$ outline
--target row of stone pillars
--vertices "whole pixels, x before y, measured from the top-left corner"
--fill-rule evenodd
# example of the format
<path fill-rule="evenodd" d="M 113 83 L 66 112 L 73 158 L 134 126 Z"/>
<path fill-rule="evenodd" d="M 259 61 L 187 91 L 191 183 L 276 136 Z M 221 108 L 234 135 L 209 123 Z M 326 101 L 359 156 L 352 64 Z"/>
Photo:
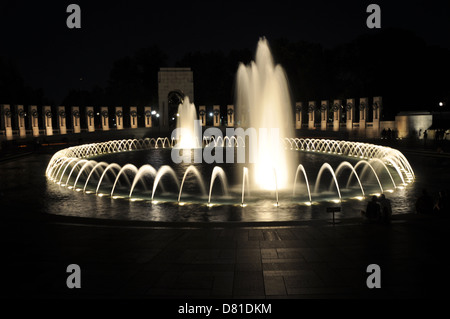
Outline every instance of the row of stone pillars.
<path fill-rule="evenodd" d="M 27 114 L 23 105 L 15 105 L 15 116 L 13 116 L 10 105 L 5 104 L 0 105 L 1 129 L 4 130 L 7 139 L 13 139 L 13 134 L 12 121 L 16 120 L 19 137 L 23 138 L 27 135 L 25 124 L 26 117 L 28 117 L 31 129 L 32 136 L 36 137 L 40 135 L 40 129 L 38 120 L 39 116 L 38 107 L 33 105 L 29 106 Z M 67 134 L 67 125 L 66 121 L 68 116 L 72 118 L 72 133 L 81 133 L 81 128 L 80 119 L 82 115 L 80 112 L 80 107 L 76 106 L 71 106 L 71 114 L 67 115 L 64 106 L 57 107 L 56 114 L 52 114 L 51 106 L 43 106 L 41 114 L 43 118 L 44 134 L 48 136 L 53 135 L 53 117 L 56 115 L 59 134 Z M 95 132 L 94 115 L 94 107 L 87 106 L 85 110 L 86 127 L 88 132 Z M 115 107 L 115 128 L 118 130 L 124 129 L 124 107 Z M 101 124 L 102 130 L 106 131 L 110 130 L 109 115 L 108 107 L 100 107 Z M 138 118 L 137 107 L 128 107 L 130 128 L 138 128 L 137 116 Z M 152 118 L 151 107 L 148 106 L 144 108 L 145 127 L 152 127 Z"/>
<path fill-rule="evenodd" d="M 317 106 L 316 101 L 308 101 L 308 129 L 316 129 L 316 123 L 319 121 L 321 130 L 326 130 L 328 125 L 328 112 L 333 112 L 333 130 L 337 132 L 340 128 L 340 121 L 342 112 L 346 112 L 346 129 L 350 130 L 355 127 L 355 117 L 356 111 L 355 98 L 346 99 L 346 104 L 342 105 L 342 100 L 334 100 L 331 109 L 329 106 L 329 101 L 327 100 L 321 101 L 321 105 Z M 365 129 L 367 124 L 368 114 L 370 108 L 368 98 L 360 98 L 359 103 L 359 120 L 358 127 L 361 129 Z M 380 118 L 382 106 L 382 97 L 373 97 L 372 111 L 373 113 L 372 125 L 373 129 L 379 129 L 380 125 Z M 302 112 L 303 106 L 302 102 L 296 102 L 295 126 L 297 130 L 302 128 Z M 320 110 L 320 121 L 316 120 L 316 110 Z"/>
<path fill-rule="evenodd" d="M 355 99 L 351 98 L 346 100 L 346 104 L 342 105 L 342 100 L 334 100 L 331 109 L 328 100 L 321 101 L 320 107 L 313 101 L 308 102 L 308 129 L 316 129 L 316 122 L 320 122 L 320 126 L 321 130 L 326 130 L 328 125 L 328 112 L 333 112 L 333 130 L 337 131 L 340 129 L 342 112 L 346 112 L 346 128 L 350 130 L 357 126 L 361 129 L 365 129 L 370 108 L 368 98 L 360 98 L 359 103 L 359 122 L 354 123 L 356 110 Z M 56 115 L 59 134 L 67 134 L 67 129 L 65 107 L 61 106 L 57 107 L 57 115 L 52 114 L 51 106 L 42 106 L 41 117 L 43 115 L 44 135 L 53 135 L 53 117 Z M 0 105 L 1 117 L 1 129 L 5 131 L 6 136 L 9 140 L 13 135 L 12 124 L 13 118 L 10 105 Z M 15 119 L 17 124 L 19 136 L 26 137 L 25 121 L 26 113 L 23 105 L 15 105 Z M 39 136 L 40 133 L 38 120 L 39 114 L 37 106 L 29 106 L 28 109 L 31 132 L 34 137 Z M 380 125 L 380 117 L 382 105 L 382 97 L 374 97 L 372 107 L 373 116 L 372 125 L 373 129 L 379 129 Z M 72 127 L 72 133 L 81 133 L 80 116 L 81 118 L 80 109 L 78 106 L 71 107 Z M 94 115 L 94 107 L 85 107 L 86 126 L 88 132 L 95 132 Z M 101 107 L 100 110 L 102 131 L 110 130 L 108 107 Z M 116 129 L 120 130 L 124 128 L 123 118 L 124 112 L 123 107 L 115 107 L 115 119 Z M 296 129 L 302 129 L 302 113 L 303 105 L 300 101 L 296 103 L 295 124 Z M 137 116 L 138 118 L 137 107 L 129 107 L 129 125 L 132 129 L 138 127 Z M 234 105 L 228 105 L 226 114 L 227 118 L 227 127 L 235 127 L 235 112 Z M 213 126 L 220 126 L 220 105 L 214 105 L 212 114 L 213 118 Z M 145 127 L 152 127 L 152 120 L 151 107 L 148 106 L 144 108 Z M 202 126 L 206 126 L 206 106 L 199 106 L 199 116 Z M 316 120 L 316 110 L 319 110 L 320 120 Z"/>
<path fill-rule="evenodd" d="M 235 125 L 235 116 L 234 105 L 228 105 L 227 108 L 227 126 L 230 127 L 234 127 Z M 220 126 L 220 106 L 218 105 L 214 105 L 212 114 L 213 116 L 213 126 L 217 127 Z M 207 115 L 206 110 L 206 106 L 199 106 L 199 120 L 201 121 L 201 125 L 206 127 L 206 117 Z"/>

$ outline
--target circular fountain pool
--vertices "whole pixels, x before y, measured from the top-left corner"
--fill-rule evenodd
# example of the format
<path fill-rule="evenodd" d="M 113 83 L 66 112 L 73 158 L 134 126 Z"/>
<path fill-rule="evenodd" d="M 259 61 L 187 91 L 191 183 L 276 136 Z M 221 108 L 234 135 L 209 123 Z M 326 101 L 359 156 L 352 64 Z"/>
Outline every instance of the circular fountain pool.
<path fill-rule="evenodd" d="M 46 171 L 47 178 L 56 185 L 60 191 L 71 191 L 72 206 L 81 201 L 85 206 L 88 201 L 102 201 L 102 213 L 80 208 L 81 215 L 91 217 L 168 221 L 266 221 L 297 220 L 326 217 L 323 213 L 328 206 L 342 206 L 342 217 L 356 217 L 364 207 L 367 197 L 374 194 L 389 193 L 396 197 L 414 178 L 414 172 L 402 153 L 394 149 L 371 144 L 317 139 L 284 139 L 285 153 L 294 164 L 288 187 L 271 190 L 258 188 L 252 181 L 251 175 L 256 171 L 251 164 L 241 163 L 188 163 L 172 164 L 171 157 L 174 141 L 162 139 L 125 140 L 83 145 L 62 150 L 56 153 L 50 161 Z M 213 143 L 217 152 L 246 148 L 235 140 L 213 140 L 204 141 L 205 145 Z M 121 205 L 127 205 L 126 216 L 120 215 Z M 276 172 L 267 167 L 266 174 L 276 176 Z M 113 206 L 114 212 L 107 210 L 108 203 Z"/>

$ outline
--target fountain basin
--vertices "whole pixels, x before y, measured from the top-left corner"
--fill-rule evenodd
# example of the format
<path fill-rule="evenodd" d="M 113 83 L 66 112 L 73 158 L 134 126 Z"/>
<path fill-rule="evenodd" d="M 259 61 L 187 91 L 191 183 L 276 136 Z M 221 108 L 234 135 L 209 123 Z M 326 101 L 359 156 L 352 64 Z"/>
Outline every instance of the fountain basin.
<path fill-rule="evenodd" d="M 251 164 L 241 163 L 205 164 L 207 163 L 170 165 L 170 152 L 176 141 L 162 138 L 109 141 L 102 143 L 88 144 L 64 149 L 54 154 L 49 163 L 46 172 L 48 180 L 74 194 L 85 196 L 96 194 L 102 200 L 128 201 L 131 205 L 157 206 L 166 205 L 163 209 L 158 209 L 158 216 L 164 215 L 164 211 L 171 211 L 176 206 L 179 213 L 206 210 L 207 214 L 213 214 L 213 210 L 242 210 L 239 214 L 241 219 L 248 211 L 259 211 L 257 219 L 263 220 L 280 218 L 273 215 L 273 211 L 297 211 L 298 216 L 310 214 L 317 206 L 336 205 L 362 206 L 363 201 L 368 196 L 385 192 L 391 195 L 401 190 L 414 181 L 414 173 L 406 158 L 398 150 L 373 144 L 317 139 L 284 139 L 285 152 L 292 158 L 295 173 L 290 176 L 290 187 L 274 190 L 261 189 L 252 184 L 250 177 L 255 171 Z M 214 139 L 204 139 L 204 145 L 213 143 L 217 151 L 225 151 L 228 145 L 223 139 L 218 141 Z M 237 143 L 228 147 L 244 147 Z M 153 210 L 149 211 L 150 219 Z"/>

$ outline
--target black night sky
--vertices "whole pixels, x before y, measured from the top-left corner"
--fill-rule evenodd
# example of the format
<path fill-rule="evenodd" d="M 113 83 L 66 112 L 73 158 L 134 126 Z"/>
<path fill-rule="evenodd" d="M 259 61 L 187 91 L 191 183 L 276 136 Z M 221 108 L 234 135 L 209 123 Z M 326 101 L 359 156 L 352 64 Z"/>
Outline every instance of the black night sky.
<path fill-rule="evenodd" d="M 42 88 L 45 96 L 56 105 L 61 102 L 70 90 L 90 90 L 96 85 L 102 87 L 106 86 L 114 61 L 133 54 L 140 48 L 156 45 L 167 55 L 166 66 L 175 66 L 188 52 L 200 52 L 240 50 L 245 49 L 254 52 L 259 37 L 265 36 L 271 43 L 281 38 L 291 42 L 304 41 L 319 44 L 326 49 L 350 42 L 362 34 L 372 35 L 393 27 L 407 30 L 424 40 L 427 45 L 444 48 L 447 55 L 450 48 L 450 5 L 448 1 L 324 1 L 228 1 L 131 1 L 35 1 L 31 2 L 15 1 L 2 1 L 0 5 L 0 57 L 5 61 L 13 61 L 25 84 L 35 89 Z M 66 25 L 66 8 L 71 2 L 81 6 L 81 29 L 68 29 Z M 366 21 L 369 14 L 365 10 L 371 2 L 381 6 L 381 30 L 367 28 Z M 449 74 L 440 74 L 437 69 L 434 75 L 449 78 Z M 387 51 L 386 46 L 374 50 Z M 17 101 L 0 101 L 13 104 Z"/>

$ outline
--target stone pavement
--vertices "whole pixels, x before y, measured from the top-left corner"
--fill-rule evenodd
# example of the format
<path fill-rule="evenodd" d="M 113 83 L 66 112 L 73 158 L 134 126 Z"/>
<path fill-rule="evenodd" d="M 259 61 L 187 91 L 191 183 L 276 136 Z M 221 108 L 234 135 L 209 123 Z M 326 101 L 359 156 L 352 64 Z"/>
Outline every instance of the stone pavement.
<path fill-rule="evenodd" d="M 45 203 L 19 198 L 26 187 L 28 193 L 36 187 L 27 186 L 24 179 L 14 187 L 3 185 L 0 178 L 0 188 L 6 195 L 0 196 L 1 290 L 2 298 L 75 299 L 121 298 L 180 299 L 184 300 L 225 298 L 246 299 L 367 299 L 378 298 L 401 299 L 448 299 L 450 279 L 447 268 L 449 217 L 423 216 L 412 213 L 394 215 L 392 223 L 388 225 L 367 224 L 361 219 L 343 219 L 336 226 L 325 220 L 279 223 L 216 223 L 196 224 L 182 223 L 172 224 L 85 219 L 45 214 Z M 78 264 L 81 268 L 81 289 L 69 289 L 66 285 L 68 264 Z M 369 275 L 366 267 L 371 264 L 378 264 L 381 270 L 381 289 L 369 289 L 365 283 Z M 9 176 L 22 172 L 19 165 L 10 172 L 4 172 Z M 442 156 L 434 153 L 424 154 L 423 158 Z M 440 162 L 444 173 L 447 165 L 443 158 Z M 37 173 L 25 171 L 27 177 Z M 16 194 L 13 199 L 7 195 Z"/>
<path fill-rule="evenodd" d="M 318 298 L 323 299 L 348 298 L 449 298 L 446 288 L 450 282 L 447 268 L 448 218 L 407 214 L 396 216 L 390 225 L 368 224 L 361 220 L 345 220 L 335 225 L 323 220 L 273 226 L 253 224 L 189 224 L 164 227 L 147 223 L 122 223 L 50 216 L 39 218 L 3 217 L 0 229 L 2 248 L 2 298 L 13 298 L 214 298 Z M 67 274 L 66 269 L 69 264 L 78 264 L 81 268 L 81 289 L 69 289 L 66 285 Z M 381 289 L 369 289 L 366 284 L 368 264 L 378 264 L 381 269 Z"/>

